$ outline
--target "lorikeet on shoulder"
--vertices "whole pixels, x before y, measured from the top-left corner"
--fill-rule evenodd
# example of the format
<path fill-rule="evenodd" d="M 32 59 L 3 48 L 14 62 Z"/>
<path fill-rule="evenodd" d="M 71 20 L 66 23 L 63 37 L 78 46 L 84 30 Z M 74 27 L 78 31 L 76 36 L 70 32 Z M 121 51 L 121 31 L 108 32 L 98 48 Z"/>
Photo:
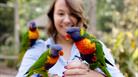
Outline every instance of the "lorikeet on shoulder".
<path fill-rule="evenodd" d="M 29 26 L 29 33 L 28 31 L 29 42 L 30 44 L 28 45 L 33 46 L 36 41 L 39 37 L 39 32 L 37 27 L 35 23 L 36 22 L 31 22 Z"/>
<path fill-rule="evenodd" d="M 43 77 L 48 77 L 48 71 L 51 67 L 55 65 L 60 56 L 64 55 L 63 54 L 62 47 L 60 45 L 56 44 L 55 45 L 51 45 L 39 58 L 30 68 L 25 74 L 27 74 L 27 77 L 29 77 L 34 74 L 39 74 Z"/>
<path fill-rule="evenodd" d="M 39 34 L 38 27 L 37 27 L 35 22 L 33 22 L 29 23 L 29 24 L 27 32 L 25 32 L 22 36 L 22 40 L 20 50 L 18 59 L 17 64 L 19 66 L 22 59 L 25 53 L 28 49 L 34 45 L 39 38 Z"/>
<path fill-rule="evenodd" d="M 75 44 L 79 51 L 81 56 L 82 60 L 84 60 L 90 64 L 90 69 L 94 70 L 96 68 L 100 68 L 105 74 L 106 75 L 108 76 L 106 77 L 111 77 L 110 73 L 109 72 L 106 68 L 107 67 L 106 63 L 111 64 L 109 65 L 113 66 L 105 57 L 105 55 L 103 51 L 102 44 L 98 41 L 100 40 L 95 39 L 97 38 L 87 32 L 85 29 L 78 27 L 69 27 L 67 30 L 67 35 L 66 35 L 68 38 L 69 40 L 69 36 L 75 43 Z"/>

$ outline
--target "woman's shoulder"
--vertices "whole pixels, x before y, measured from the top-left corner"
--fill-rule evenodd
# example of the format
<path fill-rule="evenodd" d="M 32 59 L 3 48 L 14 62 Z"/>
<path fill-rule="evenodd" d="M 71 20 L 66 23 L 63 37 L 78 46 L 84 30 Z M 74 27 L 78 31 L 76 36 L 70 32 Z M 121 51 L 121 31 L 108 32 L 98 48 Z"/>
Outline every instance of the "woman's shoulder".
<path fill-rule="evenodd" d="M 41 49 L 45 50 L 46 49 L 48 44 L 50 44 L 51 45 L 53 41 L 51 40 L 53 39 L 49 38 L 45 41 L 45 40 L 38 39 L 38 41 L 37 39 L 34 45 L 28 49 L 29 51 L 34 50 Z"/>
<path fill-rule="evenodd" d="M 35 57 L 39 56 L 43 53 L 46 48 L 45 47 L 45 41 L 44 40 L 40 40 L 40 39 L 36 41 L 34 45 L 27 50 L 24 56 L 24 58 L 28 58 L 32 57 L 36 56 Z"/>
<path fill-rule="evenodd" d="M 54 44 L 54 41 L 52 37 L 48 38 L 45 42 L 45 45 L 50 45 Z"/>
<path fill-rule="evenodd" d="M 37 60 L 37 56 L 38 57 L 44 52 L 47 50 L 47 45 L 51 44 L 50 45 L 52 44 L 52 40 L 53 39 L 49 38 L 45 41 L 46 40 L 40 40 L 42 39 L 37 40 L 34 45 L 27 50 L 24 56 L 24 57 L 28 58 L 26 57 L 34 57 L 35 56 Z"/>
<path fill-rule="evenodd" d="M 37 39 L 34 45 L 27 50 L 28 51 L 32 51 L 30 52 L 35 51 L 33 52 L 37 51 L 36 52 L 39 50 L 46 50 L 47 49 L 47 45 L 50 45 L 54 43 L 53 39 L 51 38 L 49 38 L 45 40 L 38 39 L 38 41 Z"/>
<path fill-rule="evenodd" d="M 35 44 L 31 47 L 28 49 L 36 48 L 42 46 L 46 45 L 45 44 L 45 41 L 40 39 L 39 39 L 37 40 L 36 40 Z"/>

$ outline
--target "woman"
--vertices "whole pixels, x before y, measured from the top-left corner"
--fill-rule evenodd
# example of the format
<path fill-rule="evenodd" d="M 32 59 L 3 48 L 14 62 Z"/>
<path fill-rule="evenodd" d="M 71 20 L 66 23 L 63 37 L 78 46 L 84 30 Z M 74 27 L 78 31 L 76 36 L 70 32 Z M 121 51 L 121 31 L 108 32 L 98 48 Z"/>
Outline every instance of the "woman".
<path fill-rule="evenodd" d="M 47 48 L 46 46 L 50 44 L 59 44 L 62 46 L 64 53 L 64 55 L 60 57 L 57 63 L 49 70 L 49 74 L 52 76 L 57 77 L 94 77 L 105 77 L 105 76 L 98 68 L 95 70 L 90 70 L 87 65 L 83 63 L 78 59 L 74 56 L 80 56 L 80 54 L 78 51 L 78 50 L 75 45 L 74 45 L 72 40 L 66 40 L 64 36 L 66 35 L 66 31 L 67 27 L 71 27 L 73 25 L 80 26 L 84 26 L 82 27 L 87 28 L 86 20 L 83 13 L 82 0 L 54 0 L 53 4 L 48 13 L 49 23 L 48 33 L 49 37 L 47 41 L 38 40 L 34 46 L 27 51 L 24 57 L 22 62 L 18 73 L 16 77 L 24 77 L 24 74 L 29 68 L 39 57 Z M 123 77 L 123 76 L 120 72 L 115 66 L 114 61 L 110 53 L 109 54 L 109 49 L 107 49 L 104 45 L 103 47 L 106 58 L 114 65 L 114 67 L 107 65 L 108 66 L 107 68 L 113 77 Z M 32 76 L 36 77 L 39 75 L 34 75 Z"/>

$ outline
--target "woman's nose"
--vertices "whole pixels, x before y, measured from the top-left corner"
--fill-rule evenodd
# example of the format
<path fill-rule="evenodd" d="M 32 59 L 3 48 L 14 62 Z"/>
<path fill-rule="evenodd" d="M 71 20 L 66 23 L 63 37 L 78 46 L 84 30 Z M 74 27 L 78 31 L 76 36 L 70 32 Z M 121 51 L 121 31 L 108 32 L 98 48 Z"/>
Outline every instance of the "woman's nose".
<path fill-rule="evenodd" d="M 67 25 L 71 24 L 71 20 L 69 15 L 66 15 L 64 18 L 63 22 Z"/>

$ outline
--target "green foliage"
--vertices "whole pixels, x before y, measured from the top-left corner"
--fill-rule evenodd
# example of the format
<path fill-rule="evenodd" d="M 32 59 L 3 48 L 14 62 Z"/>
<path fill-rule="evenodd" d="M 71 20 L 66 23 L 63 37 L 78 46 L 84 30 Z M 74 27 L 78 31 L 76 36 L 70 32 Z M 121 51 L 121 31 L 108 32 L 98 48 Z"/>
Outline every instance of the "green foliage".
<path fill-rule="evenodd" d="M 0 8 L 0 37 L 1 35 L 0 41 L 0 45 L 4 44 L 6 39 L 11 36 L 13 35 L 14 29 L 14 13 L 13 15 L 14 11 L 13 8 L 1 7 Z"/>
<path fill-rule="evenodd" d="M 7 3 L 8 0 L 0 0 L 0 3 L 5 3 L 3 4 Z"/>
<path fill-rule="evenodd" d="M 123 0 L 98 0 L 97 3 L 97 13 L 96 11 L 97 17 L 97 28 L 105 32 L 111 32 L 111 26 L 108 24 L 112 22 L 113 23 L 114 23 L 113 16 L 114 15 L 112 15 L 114 10 L 121 12 L 125 9 L 124 8 Z"/>
<path fill-rule="evenodd" d="M 20 4 L 19 9 L 20 23 L 21 27 L 26 27 L 26 26 L 29 21 L 34 19 L 42 15 L 43 14 L 45 14 L 47 9 L 48 9 L 47 6 L 48 8 L 48 4 L 53 0 L 19 0 L 19 6 Z"/>
<path fill-rule="evenodd" d="M 121 70 L 125 76 L 126 77 L 135 77 L 135 73 L 138 72 L 138 37 L 138 17 L 137 12 L 138 14 L 138 9 L 137 4 L 138 6 L 138 0 L 104 0 L 106 2 L 102 3 L 101 4 L 102 0 L 98 0 L 100 1 L 97 8 L 98 8 L 98 11 L 96 11 L 101 13 L 97 13 L 97 17 L 99 22 L 97 23 L 104 32 L 101 33 L 103 33 L 102 36 L 104 37 L 100 38 L 111 48 L 113 55 L 115 58 L 120 67 Z M 106 33 L 108 32 L 107 29 L 110 29 L 110 33 Z"/>
<path fill-rule="evenodd" d="M 118 31 L 115 32 L 114 30 L 111 34 L 106 35 L 103 40 L 108 44 L 108 47 L 110 47 L 114 56 L 114 58 L 115 58 L 117 62 L 120 66 L 121 71 L 123 72 L 126 77 L 135 77 L 134 75 L 137 70 L 138 72 L 138 53 L 137 55 L 138 49 L 138 39 L 137 39 L 138 37 L 134 35 L 134 32 L 136 31 L 131 32 L 129 31 L 125 32 L 127 31 L 123 31 L 119 32 L 119 28 Z M 110 40 L 110 44 L 109 42 Z"/>
<path fill-rule="evenodd" d="M 17 58 L 12 59 L 7 56 L 15 56 L 14 48 L 13 37 L 10 37 L 6 39 L 5 44 L 0 46 L 0 55 L 3 55 L 5 58 L 1 58 L 3 59 L 2 62 L 2 63 L 6 63 L 4 64 L 6 65 L 11 68 L 11 67 L 15 67 L 16 59 Z M 1 63 L 1 59 L 0 61 Z M 4 55 L 5 55 L 6 56 L 4 56 Z"/>

